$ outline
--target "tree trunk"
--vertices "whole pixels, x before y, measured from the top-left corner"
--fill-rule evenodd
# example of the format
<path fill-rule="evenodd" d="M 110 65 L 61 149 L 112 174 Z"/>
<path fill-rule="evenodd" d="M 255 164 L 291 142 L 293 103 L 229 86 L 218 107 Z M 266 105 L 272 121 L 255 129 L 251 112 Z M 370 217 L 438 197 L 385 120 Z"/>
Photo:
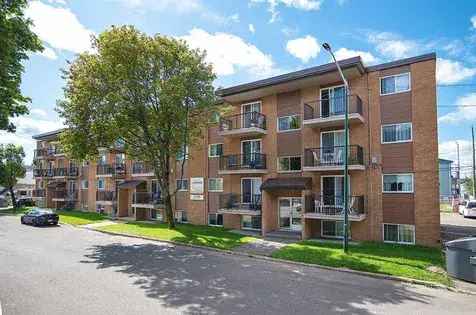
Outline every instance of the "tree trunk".
<path fill-rule="evenodd" d="M 16 209 L 18 208 L 18 204 L 17 203 L 16 198 L 13 187 L 9 187 L 9 189 L 11 197 L 13 208 Z"/>
<path fill-rule="evenodd" d="M 174 227 L 175 229 L 175 223 L 172 206 L 171 197 L 169 192 L 167 192 L 165 196 L 165 201 L 164 199 L 165 207 L 165 211 L 166 217 L 168 224 L 169 228 L 173 229 Z"/>
<path fill-rule="evenodd" d="M 158 180 L 159 186 L 160 184 L 161 193 L 163 197 L 165 209 L 165 217 L 169 227 L 171 229 L 175 228 L 174 214 L 173 213 L 171 196 L 170 189 L 170 183 L 169 176 L 170 178 L 170 173 L 167 169 L 163 170 L 158 167 L 154 171 L 155 175 Z"/>

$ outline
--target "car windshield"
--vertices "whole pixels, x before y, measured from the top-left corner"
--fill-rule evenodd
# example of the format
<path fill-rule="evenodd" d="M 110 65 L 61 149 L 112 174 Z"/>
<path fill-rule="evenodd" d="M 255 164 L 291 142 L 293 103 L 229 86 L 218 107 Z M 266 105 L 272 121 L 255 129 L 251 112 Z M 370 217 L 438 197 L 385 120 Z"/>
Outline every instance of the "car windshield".
<path fill-rule="evenodd" d="M 476 201 L 474 202 L 469 202 L 466 207 L 469 208 L 476 208 Z"/>

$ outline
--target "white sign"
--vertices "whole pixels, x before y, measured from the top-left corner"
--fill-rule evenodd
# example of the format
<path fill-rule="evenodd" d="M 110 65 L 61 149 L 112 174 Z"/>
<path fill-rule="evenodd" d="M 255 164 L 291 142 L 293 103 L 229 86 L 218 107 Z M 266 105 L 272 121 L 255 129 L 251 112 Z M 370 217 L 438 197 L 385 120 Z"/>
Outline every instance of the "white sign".
<path fill-rule="evenodd" d="M 204 192 L 204 178 L 202 177 L 192 177 L 190 180 L 190 193 L 193 194 L 203 194 Z"/>
<path fill-rule="evenodd" d="M 204 200 L 204 195 L 190 195 L 190 199 L 193 200 L 197 201 Z"/>

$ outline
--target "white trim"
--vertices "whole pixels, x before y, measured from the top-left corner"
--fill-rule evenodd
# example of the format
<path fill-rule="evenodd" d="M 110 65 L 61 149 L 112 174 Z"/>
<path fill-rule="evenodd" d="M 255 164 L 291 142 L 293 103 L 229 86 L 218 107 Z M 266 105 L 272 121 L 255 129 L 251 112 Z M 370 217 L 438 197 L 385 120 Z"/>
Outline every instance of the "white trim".
<path fill-rule="evenodd" d="M 379 92 L 380 96 L 384 96 L 407 92 L 411 91 L 412 87 L 411 80 L 411 72 L 403 72 L 401 73 L 379 77 Z M 397 91 L 390 93 L 382 94 L 382 79 L 399 76 L 406 75 L 404 74 L 408 74 L 408 78 L 409 86 L 408 90 L 398 91 Z M 395 89 L 396 91 L 396 86 Z"/>
<path fill-rule="evenodd" d="M 104 179 L 105 178 L 98 178 L 96 181 L 96 189 L 99 190 L 105 190 L 106 188 L 106 183 Z M 104 183 L 103 188 L 100 188 L 98 184 L 100 180 L 101 181 Z"/>
<path fill-rule="evenodd" d="M 382 239 L 384 243 L 400 244 L 409 245 L 415 245 L 416 241 L 415 225 L 409 224 L 386 223 L 382 223 Z M 397 227 L 397 238 L 400 239 L 400 235 L 398 227 L 401 226 L 409 226 L 412 228 L 413 232 L 413 242 L 393 241 L 385 241 L 385 225 L 396 225 Z"/>
<path fill-rule="evenodd" d="M 413 129 L 412 122 L 400 122 L 402 123 L 383 124 L 381 126 L 381 144 L 388 144 L 403 143 L 412 142 L 413 140 Z M 410 139 L 406 140 L 402 140 L 386 142 L 383 141 L 383 128 L 386 127 L 391 126 L 406 125 L 404 124 L 409 124 L 410 126 Z"/>
<path fill-rule="evenodd" d="M 286 231 L 302 231 L 304 223 L 303 222 L 303 215 L 305 211 L 305 203 L 303 198 L 302 196 L 300 197 L 278 197 L 277 205 L 278 207 L 278 216 L 277 221 L 278 219 L 277 225 L 279 230 Z M 290 227 L 288 228 L 282 228 L 280 225 L 280 217 L 281 219 L 280 212 L 280 200 L 285 200 L 285 199 L 290 201 L 290 207 L 289 205 L 290 211 Z M 300 227 L 299 229 L 293 228 L 291 227 L 293 226 L 291 217 L 292 215 L 292 203 L 293 205 L 292 199 L 300 199 L 301 203 L 301 214 L 300 212 L 301 222 Z"/>
<path fill-rule="evenodd" d="M 258 152 L 254 152 L 257 153 L 261 154 L 262 152 L 262 139 L 258 138 L 253 139 L 241 140 L 240 145 L 240 155 L 243 155 L 243 143 L 246 142 L 250 142 L 259 141 L 260 143 L 260 151 Z"/>
<path fill-rule="evenodd" d="M 244 127 L 244 114 L 245 112 L 243 110 L 244 106 L 255 104 L 259 104 L 259 113 L 261 113 L 262 109 L 262 101 L 260 100 L 258 101 L 249 102 L 245 103 L 242 103 L 240 109 L 241 116 L 241 120 L 240 124 L 241 128 L 239 129 L 248 129 Z"/>
<path fill-rule="evenodd" d="M 291 155 L 289 156 L 278 156 L 276 160 L 277 164 L 277 172 L 280 173 L 297 173 L 302 172 L 303 165 L 302 156 L 303 155 Z M 295 158 L 293 157 L 299 157 L 301 160 L 300 170 L 280 170 L 280 159 L 283 158 Z M 289 166 L 291 165 L 289 159 Z"/>
<path fill-rule="evenodd" d="M 210 215 L 215 215 L 215 220 L 218 221 L 217 218 L 218 215 L 221 215 L 222 217 L 222 223 L 224 218 L 222 213 L 208 213 L 207 220 L 207 224 L 208 226 L 219 227 L 223 227 L 223 223 L 222 225 L 212 224 L 208 223 L 210 222 Z"/>
<path fill-rule="evenodd" d="M 340 132 L 344 133 L 344 138 L 345 136 L 345 129 L 335 129 L 337 130 L 321 131 L 320 134 L 320 143 L 319 147 L 322 148 L 323 148 L 323 144 L 322 137 L 323 134 L 332 133 L 340 133 Z M 350 140 L 349 142 L 349 147 L 350 145 Z M 350 132 L 349 135 L 348 137 L 350 137 Z M 332 146 L 335 147 L 336 147 L 336 145 Z"/>
<path fill-rule="evenodd" d="M 208 156 L 209 158 L 213 158 L 222 157 L 219 155 L 211 155 L 211 146 L 214 145 L 222 145 L 222 153 L 223 151 L 223 147 L 224 143 L 210 143 L 208 149 Z"/>
<path fill-rule="evenodd" d="M 322 91 L 325 90 L 329 90 L 341 87 L 344 87 L 345 89 L 345 85 L 344 84 L 340 84 L 340 85 L 331 86 L 319 89 L 319 117 L 322 117 Z M 330 98 L 326 99 L 329 100 L 330 100 Z M 346 93 L 347 95 L 347 91 L 345 91 Z"/>
<path fill-rule="evenodd" d="M 252 220 L 253 218 L 255 216 L 246 214 L 247 215 L 241 215 L 240 220 L 240 226 L 242 230 L 259 231 L 263 230 L 262 229 L 262 217 L 261 220 L 261 228 L 243 227 L 243 217 L 246 216 L 250 217 Z M 261 216 L 260 214 L 259 216 Z"/>
<path fill-rule="evenodd" d="M 389 193 L 396 194 L 410 194 L 414 193 L 414 174 L 412 173 L 382 173 L 382 183 L 381 181 L 382 187 L 382 193 L 391 194 Z M 412 190 L 410 191 L 385 191 L 384 188 L 384 176 L 388 176 L 386 175 L 410 175 L 412 179 Z"/>
<path fill-rule="evenodd" d="M 224 181 L 222 177 L 210 177 L 212 178 L 208 178 L 207 185 L 208 183 L 208 192 L 223 192 L 223 189 Z M 222 188 L 221 190 L 211 190 L 210 187 L 210 180 L 221 180 L 221 184 Z"/>
<path fill-rule="evenodd" d="M 324 235 L 323 232 L 324 231 L 323 226 L 324 221 L 329 221 L 337 223 L 338 222 L 343 222 L 343 220 L 331 219 L 321 219 L 321 227 L 320 225 L 321 230 L 320 232 L 321 238 L 332 239 L 343 239 L 343 236 L 338 236 Z M 351 230 L 350 225 L 351 227 L 350 220 L 349 223 L 349 239 L 351 239 Z"/>
<path fill-rule="evenodd" d="M 240 180 L 240 193 L 241 197 L 240 199 L 240 203 L 244 203 L 243 200 L 243 192 L 242 187 L 243 189 L 243 184 L 242 184 L 244 179 L 259 179 L 261 182 L 262 185 L 262 179 L 263 181 L 262 177 L 241 177 Z M 261 192 L 260 190 L 260 194 L 261 196 Z"/>
<path fill-rule="evenodd" d="M 277 125 L 277 133 L 282 133 L 293 132 L 298 131 L 302 129 L 302 121 L 301 114 L 297 113 L 295 114 L 288 115 L 282 116 L 278 116 L 276 119 Z M 279 120 L 280 118 L 295 117 L 296 115 L 299 119 L 299 128 L 294 129 L 280 130 L 279 125 Z"/>
<path fill-rule="evenodd" d="M 254 104 L 259 103 L 260 105 L 260 113 L 261 111 L 262 101 L 260 100 L 255 100 L 257 101 L 246 102 L 248 103 L 243 103 L 239 104 L 241 105 L 241 113 L 243 113 L 242 108 L 243 110 L 243 106 Z"/>

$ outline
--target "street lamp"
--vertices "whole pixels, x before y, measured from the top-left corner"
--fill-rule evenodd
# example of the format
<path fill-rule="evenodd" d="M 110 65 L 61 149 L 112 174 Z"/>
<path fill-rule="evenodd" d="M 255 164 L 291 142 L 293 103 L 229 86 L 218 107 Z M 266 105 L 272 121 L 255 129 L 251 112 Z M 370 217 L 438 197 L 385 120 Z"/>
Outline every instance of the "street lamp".
<path fill-rule="evenodd" d="M 348 98 L 350 95 L 350 89 L 347 81 L 333 52 L 332 51 L 331 46 L 327 43 L 323 43 L 322 46 L 331 56 L 335 63 L 337 68 L 345 87 L 345 107 L 344 126 L 345 134 L 344 157 L 344 232 L 343 249 L 346 254 L 348 251 L 349 225 L 348 212 L 349 199 L 348 184 L 348 163 L 349 137 L 348 114 Z"/>

